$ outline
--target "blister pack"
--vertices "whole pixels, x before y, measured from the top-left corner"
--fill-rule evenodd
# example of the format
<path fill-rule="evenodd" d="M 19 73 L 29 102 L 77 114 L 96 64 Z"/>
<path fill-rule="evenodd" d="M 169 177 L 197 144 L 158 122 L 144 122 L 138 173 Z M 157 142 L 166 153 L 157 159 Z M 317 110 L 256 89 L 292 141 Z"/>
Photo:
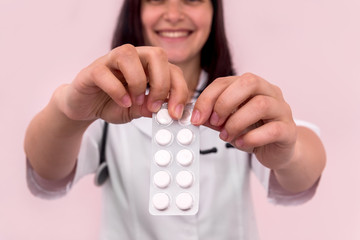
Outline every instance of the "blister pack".
<path fill-rule="evenodd" d="M 167 107 L 167 103 L 164 103 L 159 111 L 152 116 L 152 152 L 150 172 L 150 187 L 149 212 L 153 215 L 193 215 L 197 213 L 199 200 L 199 127 L 192 125 L 190 121 L 194 104 L 187 104 L 184 109 L 181 119 L 175 120 L 170 117 Z"/>

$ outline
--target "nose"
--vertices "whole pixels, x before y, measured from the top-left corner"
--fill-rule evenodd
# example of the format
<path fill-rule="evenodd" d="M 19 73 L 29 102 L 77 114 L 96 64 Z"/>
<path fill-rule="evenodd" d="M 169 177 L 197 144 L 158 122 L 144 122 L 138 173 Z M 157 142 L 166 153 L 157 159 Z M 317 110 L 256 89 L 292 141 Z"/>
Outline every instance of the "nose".
<path fill-rule="evenodd" d="M 166 20 L 172 23 L 175 23 L 183 19 L 184 17 L 184 15 L 181 3 L 180 1 L 168 1 L 166 12 L 165 11 L 164 17 Z"/>

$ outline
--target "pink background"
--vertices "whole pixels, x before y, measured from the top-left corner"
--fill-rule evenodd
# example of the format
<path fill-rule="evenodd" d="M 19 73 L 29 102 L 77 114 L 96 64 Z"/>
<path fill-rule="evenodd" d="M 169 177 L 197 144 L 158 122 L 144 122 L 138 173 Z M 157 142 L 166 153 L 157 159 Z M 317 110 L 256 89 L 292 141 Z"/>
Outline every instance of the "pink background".
<path fill-rule="evenodd" d="M 323 141 L 327 150 L 328 162 L 315 198 L 310 202 L 298 207 L 273 206 L 266 201 L 264 191 L 255 178 L 252 184 L 261 236 L 263 240 L 284 239 L 300 240 L 305 239 L 360 239 L 360 163 L 359 159 L 360 79 L 360 0 L 299 1 L 277 0 L 272 1 L 260 0 L 245 1 L 225 0 L 226 20 L 228 35 L 238 73 L 253 72 L 281 87 L 297 118 L 311 121 L 321 128 Z M 101 191 L 92 184 L 93 177 L 89 176 L 76 185 L 67 197 L 54 201 L 46 201 L 35 198 L 28 192 L 25 180 L 25 158 L 22 147 L 25 130 L 29 121 L 47 102 L 55 88 L 62 83 L 70 82 L 78 71 L 100 56 L 107 53 L 116 18 L 121 1 L 69 0 L 56 1 L 40 0 L 0 0 L 0 100 L 1 110 L 0 149 L 0 240 L 32 240 L 45 239 L 60 240 L 97 239 L 100 219 Z"/>

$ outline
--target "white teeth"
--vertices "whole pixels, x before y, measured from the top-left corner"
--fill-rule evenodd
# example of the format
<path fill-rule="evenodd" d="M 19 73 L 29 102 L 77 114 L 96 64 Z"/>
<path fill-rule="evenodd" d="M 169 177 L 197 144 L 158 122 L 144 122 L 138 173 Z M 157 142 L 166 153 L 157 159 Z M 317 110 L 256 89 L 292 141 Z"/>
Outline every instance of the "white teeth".
<path fill-rule="evenodd" d="M 184 37 L 188 35 L 189 34 L 188 31 L 162 31 L 158 33 L 160 34 L 160 35 L 164 37 L 175 38 Z"/>

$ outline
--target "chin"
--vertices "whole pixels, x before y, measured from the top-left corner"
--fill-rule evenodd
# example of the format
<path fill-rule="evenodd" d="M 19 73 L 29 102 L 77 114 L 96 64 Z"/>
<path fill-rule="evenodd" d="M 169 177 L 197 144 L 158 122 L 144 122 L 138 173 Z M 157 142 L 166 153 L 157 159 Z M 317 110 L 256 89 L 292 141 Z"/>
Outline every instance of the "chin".
<path fill-rule="evenodd" d="M 183 54 L 172 54 L 168 53 L 168 59 L 170 63 L 175 64 L 180 64 L 187 61 L 188 59 L 188 57 Z"/>

